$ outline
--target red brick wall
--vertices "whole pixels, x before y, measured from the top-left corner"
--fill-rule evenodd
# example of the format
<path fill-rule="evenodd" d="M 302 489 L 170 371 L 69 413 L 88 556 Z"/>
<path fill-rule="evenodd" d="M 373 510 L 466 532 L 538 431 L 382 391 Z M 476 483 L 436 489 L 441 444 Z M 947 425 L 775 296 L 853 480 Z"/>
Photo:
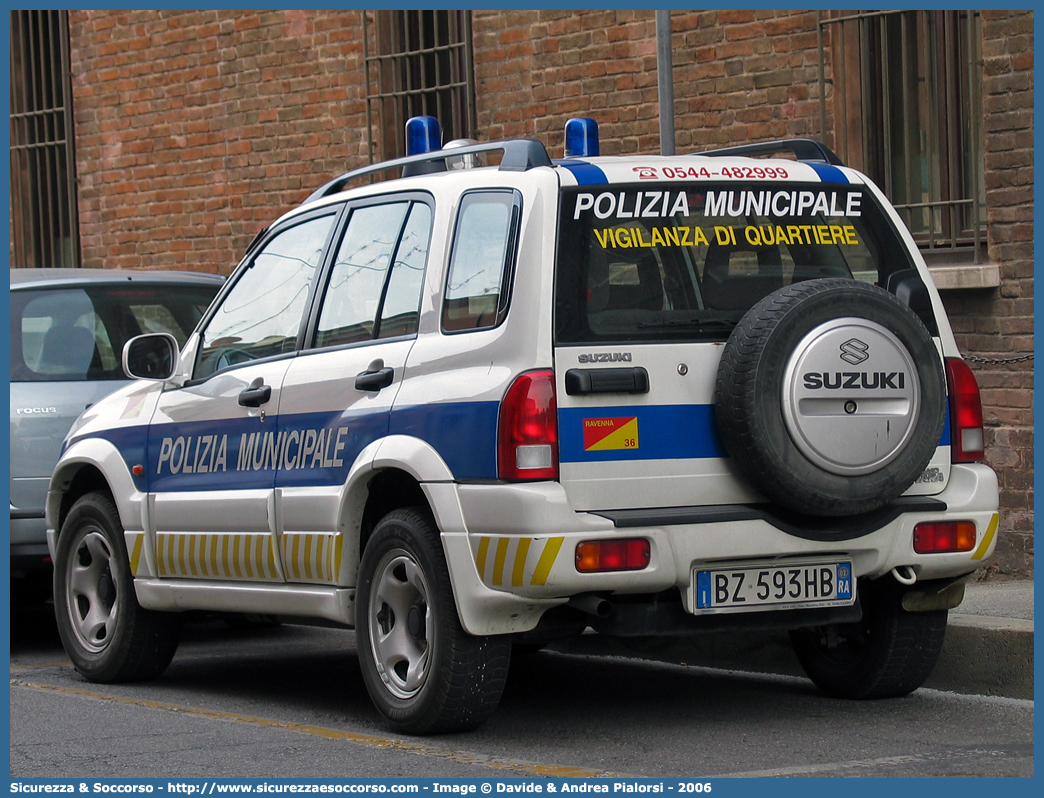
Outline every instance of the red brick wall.
<path fill-rule="evenodd" d="M 474 11 L 473 16 L 478 129 L 490 140 L 513 136 L 534 136 L 544 141 L 553 157 L 561 157 L 565 121 L 574 116 L 595 116 L 599 123 L 604 155 L 651 150 L 658 146 L 655 29 L 652 11 Z"/>
<path fill-rule="evenodd" d="M 983 11 L 983 98 L 985 126 L 985 170 L 989 260 L 1000 267 L 1000 289 L 947 292 L 943 294 L 961 349 L 967 355 L 1001 362 L 1033 354 L 1033 183 L 1034 141 L 1033 118 L 1033 11 Z M 987 432 L 987 459 L 1001 478 L 1002 534 L 994 566 L 1002 570 L 1033 570 L 1033 361 L 973 363 L 982 392 Z"/>
<path fill-rule="evenodd" d="M 291 208 L 326 178 L 366 162 L 361 30 L 358 12 L 118 11 L 74 11 L 69 13 L 83 261 L 84 267 L 182 269 L 229 273 L 254 235 L 280 211 Z"/>
<path fill-rule="evenodd" d="M 560 156 L 565 121 L 572 116 L 590 115 L 598 119 L 603 155 L 659 151 L 659 130 L 655 25 L 653 11 L 475 11 L 473 17 L 479 128 L 488 139 L 518 135 L 535 136 L 547 142 L 554 156 Z M 673 12 L 672 27 L 677 152 L 689 152 L 740 142 L 799 136 L 819 136 L 818 59 L 815 12 L 745 11 Z"/>

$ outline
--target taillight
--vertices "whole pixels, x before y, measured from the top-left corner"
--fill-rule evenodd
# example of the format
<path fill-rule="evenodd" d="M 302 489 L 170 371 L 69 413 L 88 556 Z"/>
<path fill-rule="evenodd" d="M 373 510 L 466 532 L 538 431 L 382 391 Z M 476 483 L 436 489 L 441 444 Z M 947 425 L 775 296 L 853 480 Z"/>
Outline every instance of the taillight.
<path fill-rule="evenodd" d="M 958 522 L 930 522 L 917 524 L 914 529 L 913 536 L 913 547 L 916 553 L 922 554 L 971 551 L 975 547 L 976 537 L 975 523 L 968 521 Z"/>
<path fill-rule="evenodd" d="M 649 566 L 651 555 L 649 539 L 638 538 L 636 539 L 584 541 L 577 545 L 575 561 L 577 571 L 585 573 L 641 570 Z"/>
<path fill-rule="evenodd" d="M 983 417 L 980 393 L 975 377 L 969 366 L 962 359 L 950 358 L 946 360 L 946 369 L 950 408 L 951 434 L 951 459 L 954 463 L 977 462 L 984 458 L 984 440 Z"/>
<path fill-rule="evenodd" d="M 504 480 L 557 480 L 559 475 L 557 423 L 557 407 L 555 395 L 554 373 L 549 369 L 521 374 L 510 386 L 501 404 L 498 426 L 498 476 Z"/>

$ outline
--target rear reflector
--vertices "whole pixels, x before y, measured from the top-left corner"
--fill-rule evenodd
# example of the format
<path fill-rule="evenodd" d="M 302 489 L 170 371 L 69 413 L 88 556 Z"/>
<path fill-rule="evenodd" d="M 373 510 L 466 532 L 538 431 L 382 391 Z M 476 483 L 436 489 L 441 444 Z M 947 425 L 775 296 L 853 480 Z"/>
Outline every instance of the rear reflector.
<path fill-rule="evenodd" d="M 950 358 L 946 360 L 946 372 L 950 406 L 951 428 L 951 461 L 957 463 L 978 462 L 984 458 L 984 440 L 983 417 L 980 393 L 975 376 L 968 365 L 962 359 Z"/>
<path fill-rule="evenodd" d="M 576 548 L 576 570 L 584 573 L 641 570 L 649 566 L 651 556 L 649 539 L 626 539 L 624 540 L 605 540 L 580 542 Z"/>
<path fill-rule="evenodd" d="M 922 554 L 971 551 L 975 547 L 976 539 L 976 528 L 974 523 L 969 521 L 941 522 L 922 523 L 915 526 L 913 536 L 913 545 L 915 552 Z"/>

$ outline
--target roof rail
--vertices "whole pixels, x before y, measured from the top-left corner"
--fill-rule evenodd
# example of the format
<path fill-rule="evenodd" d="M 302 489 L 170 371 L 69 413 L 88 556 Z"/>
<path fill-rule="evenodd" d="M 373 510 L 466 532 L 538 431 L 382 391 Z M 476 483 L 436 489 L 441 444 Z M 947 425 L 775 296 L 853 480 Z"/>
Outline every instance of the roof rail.
<path fill-rule="evenodd" d="M 357 169 L 342 175 L 328 182 L 309 196 L 303 204 L 309 203 L 341 191 L 350 181 L 365 176 L 401 167 L 403 177 L 445 171 L 447 159 L 473 154 L 494 151 L 504 151 L 499 169 L 503 171 L 523 171 L 540 166 L 551 166 L 552 162 L 543 144 L 535 139 L 521 138 L 516 139 L 457 147 L 411 156 L 397 158 Z"/>
<path fill-rule="evenodd" d="M 836 166 L 844 166 L 843 162 L 835 153 L 822 143 L 811 139 L 803 138 L 790 139 L 734 146 L 706 151 L 694 154 L 714 157 L 725 156 L 738 156 L 755 155 L 783 151 L 791 152 L 800 161 L 822 162 Z"/>

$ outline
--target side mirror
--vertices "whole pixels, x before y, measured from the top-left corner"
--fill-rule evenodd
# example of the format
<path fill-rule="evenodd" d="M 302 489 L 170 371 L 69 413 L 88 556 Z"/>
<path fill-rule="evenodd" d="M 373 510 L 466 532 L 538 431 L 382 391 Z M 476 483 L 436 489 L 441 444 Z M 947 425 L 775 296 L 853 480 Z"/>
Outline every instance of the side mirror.
<path fill-rule="evenodd" d="M 157 381 L 167 381 L 173 377 L 177 369 L 179 358 L 179 347 L 176 339 L 170 333 L 152 333 L 134 337 L 125 344 L 122 358 L 123 370 L 129 378 Z"/>

